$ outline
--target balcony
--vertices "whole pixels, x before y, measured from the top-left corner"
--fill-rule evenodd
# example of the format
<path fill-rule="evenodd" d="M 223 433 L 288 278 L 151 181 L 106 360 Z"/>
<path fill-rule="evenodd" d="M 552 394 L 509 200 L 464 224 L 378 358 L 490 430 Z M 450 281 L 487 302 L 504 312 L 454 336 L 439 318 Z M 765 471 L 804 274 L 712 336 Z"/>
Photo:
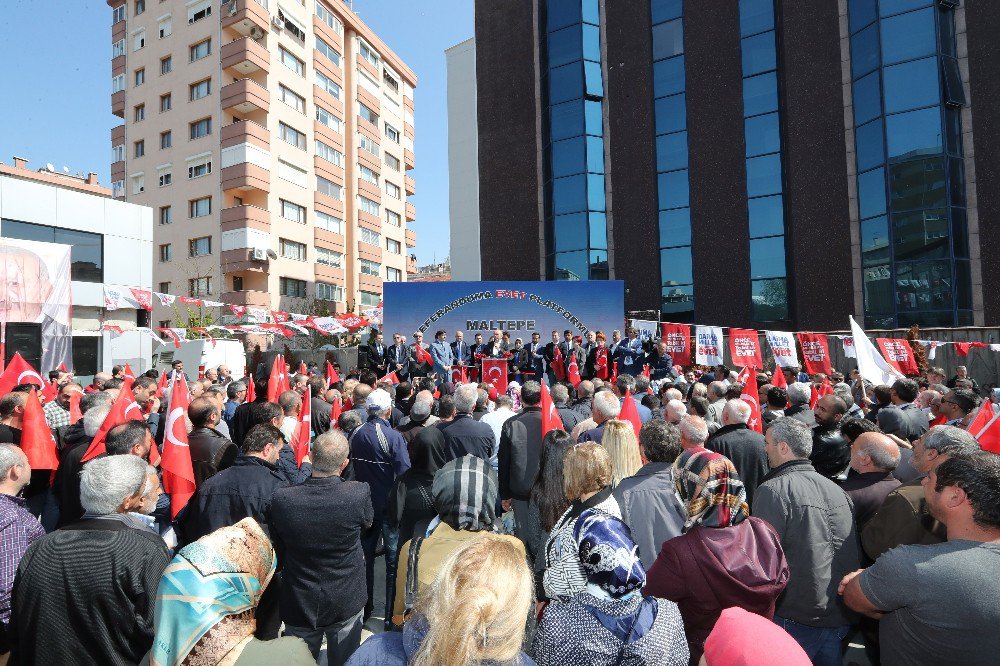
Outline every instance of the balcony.
<path fill-rule="evenodd" d="M 412 248 L 416 246 L 416 235 L 413 230 L 407 229 L 405 232 L 405 244 L 408 248 Z"/>
<path fill-rule="evenodd" d="M 267 0 L 232 0 L 222 4 L 221 19 L 222 28 L 230 28 L 245 36 L 249 35 L 255 27 L 259 29 L 265 34 L 270 30 L 270 14 Z"/>
<path fill-rule="evenodd" d="M 269 94 L 266 88 L 249 79 L 243 79 L 229 84 L 221 88 L 220 97 L 223 110 L 234 111 L 245 114 L 258 110 L 266 112 L 269 110 Z"/>
<path fill-rule="evenodd" d="M 317 245 L 343 253 L 346 246 L 345 238 L 343 235 L 317 227 L 314 231 L 314 240 Z"/>
<path fill-rule="evenodd" d="M 404 189 L 407 196 L 411 196 L 415 194 L 415 179 L 410 176 L 404 176 Z"/>
<path fill-rule="evenodd" d="M 314 266 L 314 276 L 317 281 L 328 282 L 343 285 L 346 278 L 344 269 L 340 267 L 328 266 L 324 264 L 316 263 Z"/>
<path fill-rule="evenodd" d="M 408 222 L 412 222 L 416 220 L 416 210 L 414 205 L 408 202 L 405 205 L 405 217 Z"/>
<path fill-rule="evenodd" d="M 221 172 L 221 182 L 223 190 L 258 190 L 264 192 L 270 192 L 270 182 L 269 171 L 253 164 L 247 163 L 242 163 L 223 168 Z"/>
<path fill-rule="evenodd" d="M 382 291 L 382 278 L 361 273 L 358 276 L 358 283 L 360 288 L 366 291 L 381 293 Z"/>
<path fill-rule="evenodd" d="M 221 252 L 221 264 L 223 273 L 258 272 L 267 272 L 269 265 L 269 260 L 256 260 L 252 259 L 252 254 L 253 250 L 250 248 L 243 248 L 239 249 L 227 250 Z"/>
<path fill-rule="evenodd" d="M 417 263 L 415 255 L 409 255 L 406 260 L 406 271 L 408 275 L 417 273 Z"/>
<path fill-rule="evenodd" d="M 111 100 L 112 114 L 120 118 L 124 119 L 125 113 L 126 94 L 124 90 L 112 94 Z"/>
<path fill-rule="evenodd" d="M 407 170 L 414 169 L 415 167 L 415 158 L 414 153 L 410 150 L 404 148 L 404 165 Z"/>
<path fill-rule="evenodd" d="M 226 208 L 221 211 L 221 231 L 227 231 L 245 228 L 250 228 L 270 232 L 270 213 L 265 209 L 248 205 L 243 205 Z"/>
<path fill-rule="evenodd" d="M 221 50 L 221 65 L 223 70 L 231 69 L 234 77 L 239 76 L 245 77 L 260 71 L 267 73 L 269 69 L 269 55 L 267 49 L 261 44 L 249 37 L 244 37 L 224 45 Z"/>
<path fill-rule="evenodd" d="M 270 293 L 266 291 L 248 290 L 235 291 L 223 292 L 221 295 L 221 302 L 228 304 L 256 307 L 262 307 L 270 309 L 271 305 L 271 297 Z"/>
<path fill-rule="evenodd" d="M 126 171 L 126 165 L 124 160 L 111 163 L 111 181 L 122 181 L 125 179 Z"/>
<path fill-rule="evenodd" d="M 267 128 L 255 122 L 239 120 L 222 127 L 221 132 L 221 146 L 224 148 L 245 143 L 254 144 L 267 150 L 270 146 L 270 136 Z"/>

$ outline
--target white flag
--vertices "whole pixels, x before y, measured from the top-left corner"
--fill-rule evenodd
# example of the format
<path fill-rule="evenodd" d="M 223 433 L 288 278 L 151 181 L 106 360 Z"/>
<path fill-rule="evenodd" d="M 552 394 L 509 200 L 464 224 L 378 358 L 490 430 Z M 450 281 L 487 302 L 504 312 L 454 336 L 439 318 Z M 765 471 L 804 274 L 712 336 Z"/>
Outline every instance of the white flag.
<path fill-rule="evenodd" d="M 159 300 L 162 306 L 169 306 L 173 304 L 175 299 L 175 296 L 167 294 L 163 294 L 158 292 L 153 292 L 154 294 Z"/>
<path fill-rule="evenodd" d="M 721 327 L 696 326 L 696 363 L 709 366 L 716 366 L 724 363 L 723 356 L 723 335 Z"/>
<path fill-rule="evenodd" d="M 122 291 L 116 288 L 104 285 L 105 310 L 116 310 L 122 307 L 122 302 L 124 298 Z"/>
<path fill-rule="evenodd" d="M 852 316 L 849 316 L 851 329 L 853 336 L 859 374 L 865 379 L 876 385 L 891 385 L 898 379 L 906 378 L 899 371 L 889 365 Z"/>
<path fill-rule="evenodd" d="M 917 340 L 917 342 L 926 348 L 928 360 L 935 360 L 936 356 L 936 349 L 941 343 L 937 341 L 923 340 Z"/>
<path fill-rule="evenodd" d="M 777 331 L 765 331 L 765 335 L 774 357 L 777 367 L 795 367 L 799 365 L 799 361 L 797 355 L 795 339 L 794 333 Z"/>

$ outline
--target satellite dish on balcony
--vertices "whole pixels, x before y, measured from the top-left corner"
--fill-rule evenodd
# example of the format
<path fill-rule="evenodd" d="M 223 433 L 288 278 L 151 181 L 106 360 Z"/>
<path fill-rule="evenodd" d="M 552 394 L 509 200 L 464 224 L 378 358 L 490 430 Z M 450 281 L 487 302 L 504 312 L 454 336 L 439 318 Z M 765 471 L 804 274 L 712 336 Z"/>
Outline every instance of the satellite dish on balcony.
<path fill-rule="evenodd" d="M 277 259 L 278 257 L 277 253 L 272 249 L 268 249 L 267 252 L 268 257 L 273 260 Z"/>

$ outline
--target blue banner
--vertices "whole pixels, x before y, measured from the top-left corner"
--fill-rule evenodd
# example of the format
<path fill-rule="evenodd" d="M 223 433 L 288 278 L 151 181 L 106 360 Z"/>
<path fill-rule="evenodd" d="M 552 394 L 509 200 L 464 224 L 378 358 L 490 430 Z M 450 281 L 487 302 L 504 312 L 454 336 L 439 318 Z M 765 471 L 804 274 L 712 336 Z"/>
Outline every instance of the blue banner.
<path fill-rule="evenodd" d="M 396 332 L 405 335 L 411 342 L 414 331 L 422 331 L 428 343 L 439 329 L 447 331 L 449 341 L 453 340 L 455 331 L 463 330 L 469 343 L 476 332 L 488 339 L 494 330 L 509 331 L 512 341 L 519 337 L 527 342 L 533 332 L 538 332 L 546 344 L 550 339 L 551 331 L 573 330 L 575 335 L 582 335 L 589 330 L 603 330 L 610 340 L 612 330 L 624 328 L 624 281 L 535 281 L 513 282 L 384 282 L 383 287 L 383 330 L 387 339 Z"/>

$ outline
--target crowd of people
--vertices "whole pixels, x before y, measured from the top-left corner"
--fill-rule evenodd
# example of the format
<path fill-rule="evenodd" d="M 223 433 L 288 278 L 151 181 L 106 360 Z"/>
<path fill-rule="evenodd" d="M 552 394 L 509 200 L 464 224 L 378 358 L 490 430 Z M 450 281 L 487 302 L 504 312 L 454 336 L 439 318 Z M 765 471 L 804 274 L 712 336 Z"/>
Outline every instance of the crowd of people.
<path fill-rule="evenodd" d="M 889 386 L 873 386 L 855 373 L 806 376 L 794 367 L 750 374 L 762 404 L 750 405 L 738 375 L 728 368 L 676 367 L 661 343 L 640 343 L 634 329 L 608 340 L 602 332 L 508 345 L 499 332 L 482 348 L 438 334 L 434 343 L 372 340 L 358 368 L 288 372 L 288 390 L 268 395 L 271 368 L 261 364 L 250 379 L 235 379 L 224 365 L 190 381 L 186 426 L 196 490 L 184 508 L 174 513 L 156 460 L 169 430 L 171 395 L 186 372 L 179 361 L 165 378 L 153 371 L 132 379 L 119 366 L 82 387 L 69 372 L 52 371 L 44 426 L 24 420 L 37 386 L 16 385 L 0 402 L 0 664 L 313 664 L 325 645 L 328 664 L 414 665 L 841 664 L 849 635 L 861 638 L 872 664 L 988 664 L 1000 653 L 1000 582 L 993 569 L 1000 555 L 1000 455 L 983 450 L 966 428 L 984 410 L 997 409 L 962 368 L 950 381 L 940 367 Z M 452 366 L 488 357 L 512 359 L 512 380 L 504 393 L 487 383 L 452 383 Z M 58 470 L 33 470 L 20 445 L 37 426 L 50 429 L 59 455 Z M 107 427 L 114 400 L 129 390 L 143 417 Z M 310 450 L 297 456 L 291 445 L 302 422 L 309 428 Z M 376 600 L 376 560 L 385 559 L 385 596 Z M 93 440 L 104 437 L 103 452 L 91 457 Z M 365 624 L 376 634 L 361 642 Z"/>

